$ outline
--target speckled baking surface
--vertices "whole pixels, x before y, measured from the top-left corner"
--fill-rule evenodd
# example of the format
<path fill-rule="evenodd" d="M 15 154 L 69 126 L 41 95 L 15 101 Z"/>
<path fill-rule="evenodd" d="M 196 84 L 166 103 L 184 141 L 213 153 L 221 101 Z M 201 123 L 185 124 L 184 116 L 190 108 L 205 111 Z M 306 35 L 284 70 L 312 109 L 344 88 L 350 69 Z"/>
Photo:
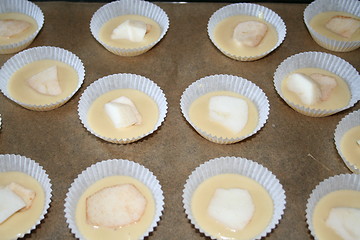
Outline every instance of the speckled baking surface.
<path fill-rule="evenodd" d="M 210 159 L 225 156 L 243 157 L 257 162 L 266 167 L 278 177 L 286 192 L 287 202 L 285 212 L 279 224 L 265 239 L 312 239 L 305 221 L 306 201 L 313 188 L 321 181 L 331 176 L 343 173 L 350 173 L 336 151 L 333 136 L 337 123 L 347 114 L 360 108 L 359 103 L 347 110 L 326 118 L 310 118 L 296 112 L 280 99 L 273 86 L 273 75 L 278 65 L 286 58 L 294 54 L 306 51 L 318 51 L 331 53 L 342 58 L 352 64 L 356 69 L 360 68 L 360 49 L 347 53 L 335 53 L 322 48 L 313 41 L 305 26 L 303 19 L 304 4 L 260 3 L 279 14 L 287 25 L 287 35 L 284 42 L 274 52 L 262 59 L 252 62 L 238 62 L 223 55 L 209 40 L 206 29 L 208 20 L 212 13 L 227 3 L 194 3 L 186 4 L 156 3 L 169 15 L 170 27 L 164 38 L 151 51 L 136 57 L 119 57 L 105 50 L 92 36 L 89 29 L 90 20 L 93 14 L 103 3 L 37 2 L 45 17 L 45 25 L 30 47 L 43 46 L 55 46 L 64 48 L 74 53 L 82 59 L 86 72 L 84 84 L 69 102 L 60 108 L 47 112 L 38 112 L 26 110 L 0 94 L 0 112 L 2 119 L 2 127 L 0 131 L 0 154 L 19 154 L 35 160 L 47 171 L 53 185 L 52 203 L 44 221 L 26 239 L 74 239 L 65 221 L 64 212 L 64 200 L 69 187 L 78 174 L 93 163 L 109 159 L 127 159 L 142 164 L 155 174 L 163 188 L 165 199 L 165 208 L 158 226 L 148 239 L 208 239 L 192 226 L 186 217 L 182 203 L 182 192 L 186 179 L 197 166 Z M 138 142 L 126 145 L 118 145 L 106 142 L 90 134 L 81 124 L 77 114 L 77 106 L 80 96 L 87 86 L 99 78 L 113 73 L 132 73 L 142 75 L 154 81 L 163 89 L 168 101 L 168 113 L 164 123 L 155 133 Z M 185 88 L 198 79 L 211 74 L 230 74 L 240 76 L 253 82 L 263 89 L 270 101 L 270 113 L 267 123 L 258 133 L 246 140 L 232 145 L 219 145 L 208 141 L 195 132 L 182 116 L 180 109 L 180 97 Z M 1 66 L 13 55 L 0 55 Z"/>

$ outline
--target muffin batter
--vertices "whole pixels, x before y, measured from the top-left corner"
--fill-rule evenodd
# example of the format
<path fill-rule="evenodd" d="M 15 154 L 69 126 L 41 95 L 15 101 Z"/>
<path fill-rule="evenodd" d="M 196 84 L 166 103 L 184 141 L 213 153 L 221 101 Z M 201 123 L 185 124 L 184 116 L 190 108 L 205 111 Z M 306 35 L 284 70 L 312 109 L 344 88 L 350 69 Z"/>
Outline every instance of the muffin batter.
<path fill-rule="evenodd" d="M 153 129 L 158 120 L 159 112 L 158 107 L 155 101 L 147 95 L 139 90 L 131 89 L 117 89 L 106 93 L 97 98 L 92 104 L 88 111 L 87 118 L 90 126 L 94 131 L 100 135 L 110 138 L 115 138 L 120 139 L 137 137 L 147 133 Z M 127 97 L 133 101 L 137 109 L 142 117 L 142 123 L 139 125 L 135 125 L 125 128 L 115 128 L 111 120 L 106 113 L 104 109 L 104 104 L 117 98 L 121 96 Z"/>
<path fill-rule="evenodd" d="M 111 19 L 102 26 L 99 33 L 100 40 L 106 44 L 115 47 L 127 49 L 144 47 L 156 41 L 160 36 L 161 30 L 159 24 L 153 20 L 149 18 L 143 16 L 137 15 L 123 15 Z M 151 29 L 145 36 L 143 41 L 139 42 L 133 42 L 129 40 L 125 39 L 111 39 L 111 35 L 113 30 L 119 25 L 128 19 L 141 21 L 151 25 Z"/>
<path fill-rule="evenodd" d="M 259 118 L 257 108 L 253 102 L 249 99 L 241 95 L 234 92 L 226 91 L 214 91 L 216 92 L 211 92 L 204 95 L 195 100 L 191 105 L 189 111 L 189 116 L 192 122 L 198 127 L 209 134 L 214 135 L 218 137 L 229 138 L 235 138 L 247 135 L 251 133 L 256 127 L 258 123 Z M 238 97 L 246 101 L 248 105 L 248 120 L 244 128 L 239 133 L 235 134 L 223 126 L 218 123 L 214 122 L 209 119 L 208 106 L 209 99 L 213 96 L 229 96 Z"/>
<path fill-rule="evenodd" d="M 24 66 L 15 72 L 10 79 L 8 83 L 8 90 L 10 95 L 16 100 L 26 104 L 41 105 L 51 104 L 62 100 L 71 95 L 76 88 L 78 84 L 78 75 L 74 68 L 67 64 L 59 61 L 53 60 L 40 60 L 28 64 Z M 40 72 L 56 64 L 58 71 L 58 77 L 62 91 L 62 93 L 58 95 L 54 96 L 46 95 L 40 93 L 31 88 L 27 82 L 27 79 Z"/>
<path fill-rule="evenodd" d="M 270 222 L 274 211 L 273 202 L 270 196 L 264 187 L 252 179 L 238 174 L 220 174 L 206 180 L 197 187 L 192 197 L 191 208 L 192 213 L 196 221 L 205 232 L 218 239 L 235 239 L 239 240 L 252 239 L 264 230 Z M 231 230 L 215 220 L 208 215 L 207 210 L 210 201 L 214 193 L 217 188 L 223 188 L 227 189 L 232 188 L 240 188 L 249 191 L 255 206 L 255 211 L 253 217 L 243 230 L 237 231 Z"/>
<path fill-rule="evenodd" d="M 312 219 L 315 232 L 318 239 L 335 240 L 343 240 L 333 230 L 326 225 L 326 220 L 331 209 L 337 207 L 345 207 L 360 208 L 360 192 L 353 190 L 339 190 L 330 193 L 320 199 L 316 205 L 314 210 Z"/>
<path fill-rule="evenodd" d="M 342 138 L 340 144 L 340 148 L 342 153 L 345 157 L 346 160 L 354 165 L 358 168 L 360 168 L 360 147 L 357 143 L 358 140 L 360 140 L 360 125 L 355 127 L 354 127 L 347 131 Z"/>
<path fill-rule="evenodd" d="M 145 233 L 150 226 L 153 220 L 155 212 L 155 202 L 151 192 L 149 188 L 137 179 L 127 176 L 110 176 L 97 181 L 93 184 L 83 193 L 78 202 L 76 210 L 76 224 L 79 230 L 84 237 L 89 240 L 102 239 L 123 239 L 132 240 L 139 239 L 141 235 Z M 147 202 L 146 210 L 141 218 L 138 222 L 119 228 L 115 230 L 110 228 L 98 227 L 96 228 L 86 223 L 86 198 L 96 192 L 103 188 L 119 184 L 126 184 L 126 183 L 134 185 L 142 194 L 146 198 Z"/>
<path fill-rule="evenodd" d="M 349 88 L 346 82 L 338 76 L 330 72 L 323 69 L 315 68 L 301 68 L 291 73 L 302 73 L 306 75 L 309 75 L 313 73 L 318 73 L 329 76 L 334 77 L 338 85 L 333 89 L 331 94 L 328 100 L 318 102 L 312 105 L 305 105 L 296 94 L 288 90 L 286 86 L 287 77 L 282 81 L 281 85 L 281 89 L 283 93 L 285 98 L 291 102 L 296 104 L 302 106 L 308 107 L 314 109 L 324 109 L 328 110 L 341 108 L 346 106 L 350 102 L 351 94 Z"/>
<path fill-rule="evenodd" d="M 262 19 L 252 16 L 240 15 L 229 17 L 221 21 L 215 26 L 213 34 L 214 35 L 214 39 L 218 46 L 224 51 L 232 54 L 238 56 L 247 57 L 260 55 L 272 49 L 276 44 L 278 40 L 278 35 L 276 30 L 273 26 Z M 268 26 L 268 30 L 266 34 L 258 46 L 254 47 L 249 47 L 242 45 L 238 43 L 232 38 L 234 30 L 238 23 L 247 21 L 251 21 L 250 20 L 263 22 Z"/>
<path fill-rule="evenodd" d="M 310 25 L 315 31 L 324 36 L 331 39 L 339 41 L 360 41 L 360 29 L 357 30 L 351 37 L 352 38 L 346 38 L 339 35 L 331 31 L 325 27 L 327 22 L 333 17 L 336 16 L 346 16 L 354 18 L 360 21 L 359 17 L 357 17 L 349 13 L 332 11 L 330 12 L 323 12 L 316 15 L 310 20 Z"/>
<path fill-rule="evenodd" d="M 25 14 L 19 13 L 14 13 L 1 13 L 0 16 L 0 20 L 21 20 L 30 23 L 30 27 L 26 29 L 22 32 L 18 34 L 11 37 L 1 37 L 0 35 L 0 45 L 6 45 L 16 43 L 26 39 L 28 37 L 32 34 L 37 30 L 37 24 L 35 20 L 31 17 Z"/>
<path fill-rule="evenodd" d="M 45 195 L 44 191 L 42 187 L 38 181 L 32 177 L 24 173 L 20 172 L 0 172 L 0 187 L 4 187 L 12 182 L 15 182 L 23 186 L 36 192 L 36 196 L 31 206 L 28 210 L 24 211 L 20 210 L 13 215 L 4 222 L 0 224 L 1 239 L 15 239 L 19 236 L 31 229 L 36 223 L 39 219 L 43 211 L 45 202 Z"/>

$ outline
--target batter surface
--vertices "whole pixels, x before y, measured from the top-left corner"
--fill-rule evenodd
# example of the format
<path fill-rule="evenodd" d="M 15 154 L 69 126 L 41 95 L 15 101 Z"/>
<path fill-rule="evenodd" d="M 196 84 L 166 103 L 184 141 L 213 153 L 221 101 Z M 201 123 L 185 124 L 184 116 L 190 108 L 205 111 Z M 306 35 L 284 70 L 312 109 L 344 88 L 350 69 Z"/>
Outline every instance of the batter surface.
<path fill-rule="evenodd" d="M 347 131 L 342 138 L 340 144 L 340 148 L 347 161 L 348 161 L 359 168 L 360 168 L 360 147 L 357 143 L 358 140 L 360 140 L 360 125 L 355 127 L 354 127 Z"/>
<path fill-rule="evenodd" d="M 237 56 L 247 57 L 260 55 L 272 49 L 276 44 L 278 40 L 278 35 L 276 30 L 273 26 L 262 19 L 253 16 L 241 15 L 229 17 L 219 22 L 215 27 L 213 32 L 215 41 L 221 49 L 227 52 Z M 268 30 L 266 34 L 258 46 L 254 47 L 248 47 L 238 43 L 232 38 L 235 27 L 241 22 L 249 21 L 252 20 L 259 21 L 268 25 Z"/>
<path fill-rule="evenodd" d="M 263 187 L 257 182 L 250 178 L 236 174 L 221 174 L 210 178 L 201 183 L 195 191 L 192 197 L 191 210 L 194 217 L 203 230 L 218 239 L 225 239 L 229 240 L 232 239 L 243 240 L 252 239 L 264 230 L 270 222 L 273 215 L 273 202 L 270 196 L 264 187 Z M 208 215 L 207 208 L 214 193 L 217 188 L 223 188 L 227 189 L 232 188 L 240 188 L 249 191 L 255 206 L 255 211 L 253 217 L 243 230 L 237 231 L 231 230 Z"/>
<path fill-rule="evenodd" d="M 0 172 L 0 187 L 4 187 L 12 182 L 18 183 L 26 188 L 34 190 L 36 192 L 36 196 L 31 207 L 25 211 L 18 211 L 4 222 L 0 224 L 0 239 L 15 239 L 19 236 L 26 232 L 34 226 L 39 219 L 43 211 L 45 202 L 45 195 L 44 191 L 42 187 L 38 181 L 32 177 L 24 173 L 20 172 Z"/>

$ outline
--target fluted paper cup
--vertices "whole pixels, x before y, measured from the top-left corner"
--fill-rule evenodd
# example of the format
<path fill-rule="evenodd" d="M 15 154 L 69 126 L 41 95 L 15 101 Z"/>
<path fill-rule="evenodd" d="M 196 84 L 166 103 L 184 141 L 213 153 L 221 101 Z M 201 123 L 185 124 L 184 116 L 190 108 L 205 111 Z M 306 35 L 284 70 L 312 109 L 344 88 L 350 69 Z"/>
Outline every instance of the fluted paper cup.
<path fill-rule="evenodd" d="M 311 233 L 315 240 L 320 240 L 315 231 L 313 222 L 313 218 L 314 210 L 319 200 L 328 194 L 335 191 L 342 190 L 351 190 L 360 191 L 360 175 L 354 174 L 341 174 L 326 179 L 321 182 L 314 188 L 307 201 L 306 208 L 306 220 L 309 229 Z"/>
<path fill-rule="evenodd" d="M 270 9 L 263 6 L 257 4 L 247 3 L 234 3 L 221 8 L 214 13 L 210 18 L 208 22 L 207 29 L 208 35 L 213 44 L 225 55 L 233 59 L 243 61 L 253 61 L 264 57 L 273 51 L 278 48 L 285 38 L 286 34 L 286 26 L 285 24 L 279 15 Z M 214 38 L 214 30 L 217 24 L 223 20 L 229 17 L 237 15 L 247 15 L 257 17 L 263 20 L 272 25 L 275 29 L 277 33 L 278 40 L 274 47 L 263 53 L 258 55 L 252 56 L 239 56 L 225 50 L 221 48 Z"/>
<path fill-rule="evenodd" d="M 187 217 L 195 227 L 197 229 L 212 239 L 216 239 L 216 237 L 212 236 L 201 228 L 201 224 L 197 222 L 192 213 L 191 205 L 192 197 L 195 191 L 200 184 L 209 178 L 222 174 L 238 174 L 252 179 L 264 187 L 272 199 L 274 210 L 273 215 L 271 220 L 265 229 L 255 237 L 252 239 L 260 239 L 264 237 L 274 229 L 281 219 L 284 212 L 286 201 L 285 191 L 279 181 L 273 173 L 263 166 L 251 160 L 245 158 L 235 157 L 221 157 L 219 158 L 211 159 L 198 167 L 193 171 L 187 180 L 183 192 L 183 203 Z"/>
<path fill-rule="evenodd" d="M 165 11 L 153 3 L 141 0 L 121 0 L 115 1 L 106 4 L 97 10 L 92 17 L 90 24 L 90 30 L 94 38 L 105 48 L 109 51 L 117 55 L 124 56 L 136 56 L 142 54 L 146 52 L 156 45 L 165 35 L 169 27 L 169 19 Z M 161 32 L 159 38 L 155 41 L 151 43 L 146 46 L 135 48 L 128 49 L 111 46 L 102 41 L 99 35 L 101 27 L 108 21 L 113 18 L 117 17 L 123 15 L 139 15 L 147 17 L 153 20 L 159 24 Z"/>
<path fill-rule="evenodd" d="M 134 142 L 151 134 L 159 128 L 165 119 L 167 112 L 167 103 L 165 95 L 158 85 L 149 79 L 140 75 L 123 73 L 124 74 L 115 74 L 103 77 L 97 80 L 86 88 L 80 99 L 78 106 L 78 112 L 81 122 L 88 131 L 94 135 L 106 141 L 114 143 L 123 144 Z M 89 109 L 94 101 L 103 94 L 116 89 L 133 89 L 138 90 L 144 93 L 154 100 L 157 105 L 159 112 L 158 119 L 152 130 L 141 135 L 130 138 L 123 138 L 120 136 L 117 138 L 112 138 L 105 136 L 103 136 L 92 129 L 88 121 L 87 116 Z"/>
<path fill-rule="evenodd" d="M 307 28 L 315 42 L 324 48 L 332 51 L 339 52 L 348 52 L 359 48 L 360 44 L 360 40 L 354 41 L 343 41 L 332 39 L 320 34 L 314 30 L 310 24 L 311 19 L 318 14 L 325 12 L 333 11 L 340 12 L 345 12 L 360 17 L 360 2 L 357 0 L 316 0 L 311 3 L 305 8 L 303 17 Z"/>
<path fill-rule="evenodd" d="M 261 129 L 265 124 L 268 118 L 270 107 L 268 99 L 264 92 L 255 84 L 241 77 L 229 75 L 211 75 L 198 80 L 189 86 L 183 93 L 181 97 L 180 104 L 181 110 L 183 115 L 189 124 L 203 137 L 210 141 L 221 144 L 229 144 L 241 141 L 253 135 Z M 259 114 L 259 118 L 256 128 L 249 134 L 235 138 L 225 138 L 216 136 L 206 132 L 199 127 L 195 125 L 189 116 L 190 105 L 198 98 L 201 96 L 214 91 L 228 91 L 237 93 L 251 100 L 255 105 Z"/>
<path fill-rule="evenodd" d="M 360 81 L 360 76 L 357 70 L 350 64 L 337 56 L 326 53 L 318 52 L 303 52 L 289 57 L 282 62 L 277 68 L 274 74 L 274 85 L 277 92 L 282 99 L 292 108 L 296 111 L 305 115 L 313 117 L 323 117 L 331 115 L 352 107 L 360 100 L 360 85 L 358 84 Z M 335 74 L 344 80 L 348 86 L 351 94 L 351 97 L 348 104 L 344 107 L 330 110 L 324 109 L 318 109 L 306 107 L 292 102 L 285 98 L 281 88 L 282 81 L 292 72 L 301 68 L 318 68 L 326 70 Z"/>
<path fill-rule="evenodd" d="M 48 111 L 59 107 L 66 103 L 78 90 L 81 86 L 84 80 L 85 74 L 85 70 L 82 62 L 76 55 L 72 53 L 67 50 L 61 48 L 48 46 L 44 46 L 42 47 L 36 47 L 28 49 L 16 54 L 7 61 L 3 66 L 0 71 L 0 88 L 4 95 L 8 98 L 21 106 L 30 110 L 39 111 Z M 18 70 L 26 65 L 41 60 L 54 60 L 62 62 L 71 66 L 77 73 L 78 78 L 78 82 L 76 88 L 66 97 L 55 102 L 51 102 L 50 100 L 48 104 L 41 105 L 31 104 L 17 100 L 11 94 L 8 89 L 8 85 L 11 78 L 14 73 Z"/>
<path fill-rule="evenodd" d="M 346 132 L 352 128 L 359 126 L 360 126 L 360 110 L 359 110 L 352 112 L 341 119 L 341 120 L 338 124 L 335 130 L 334 136 L 334 140 L 336 148 L 339 154 L 348 168 L 353 172 L 359 174 L 360 174 L 360 162 L 356 163 L 349 161 L 344 154 L 341 149 L 341 142 L 342 138 Z M 360 141 L 360 137 L 359 135 L 359 139 Z"/>
<path fill-rule="evenodd" d="M 14 13 L 12 12 L 21 13 L 27 15 L 31 17 L 35 20 L 37 24 L 37 28 L 35 32 L 30 35 L 26 38 L 17 42 L 10 44 L 0 45 L 0 54 L 9 54 L 21 51 L 30 45 L 38 34 L 42 28 L 44 23 L 44 16 L 42 10 L 34 3 L 27 0 L 2 0 L 0 3 L 0 13 Z"/>
<path fill-rule="evenodd" d="M 42 187 L 44 192 L 44 206 L 42 212 L 39 217 L 35 224 L 29 229 L 25 232 L 18 235 L 17 237 L 21 238 L 28 234 L 36 228 L 41 222 L 45 217 L 49 209 L 52 195 L 52 185 L 50 182 L 49 176 L 43 168 L 43 167 L 33 160 L 24 156 L 17 155 L 13 154 L 0 154 L 0 172 L 13 172 L 13 171 L 25 173 L 26 174 L 37 180 Z"/>
<path fill-rule="evenodd" d="M 136 179 L 144 184 L 150 190 L 155 201 L 155 211 L 152 223 L 144 233 L 140 239 L 147 237 L 155 228 L 160 220 L 164 205 L 164 198 L 160 183 L 150 170 L 139 164 L 128 160 L 120 159 L 112 159 L 99 162 L 90 166 L 80 174 L 78 176 L 71 185 L 66 195 L 65 204 L 65 215 L 68 226 L 77 239 L 85 239 L 85 238 L 78 228 L 76 223 L 75 214 L 78 202 L 85 190 L 97 181 L 107 177 L 119 175 L 122 176 L 128 176 Z"/>

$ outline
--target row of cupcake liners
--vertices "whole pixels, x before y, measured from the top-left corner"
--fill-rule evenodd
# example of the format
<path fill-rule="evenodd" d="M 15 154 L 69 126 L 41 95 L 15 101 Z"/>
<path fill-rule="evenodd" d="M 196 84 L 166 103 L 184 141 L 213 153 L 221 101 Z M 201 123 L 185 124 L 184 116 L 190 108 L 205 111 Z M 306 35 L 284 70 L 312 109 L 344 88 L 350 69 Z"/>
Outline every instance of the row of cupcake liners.
<path fill-rule="evenodd" d="M 201 224 L 197 222 L 192 213 L 191 207 L 192 195 L 199 185 L 207 179 L 222 174 L 239 174 L 254 180 L 264 187 L 273 200 L 274 208 L 272 219 L 265 229 L 252 239 L 260 239 L 268 235 L 270 232 L 275 231 L 276 226 L 281 223 L 282 217 L 286 211 L 286 195 L 282 185 L 279 180 L 269 169 L 258 163 L 248 159 L 239 157 L 220 157 L 206 161 L 194 169 L 185 182 L 182 193 L 182 201 L 185 214 L 193 226 L 201 232 L 212 239 L 217 239 L 202 229 Z M 155 201 L 155 215 L 151 224 L 141 238 L 147 237 L 161 222 L 161 217 L 163 213 L 166 200 L 164 197 L 161 185 L 159 181 L 151 171 L 140 164 L 124 159 L 111 159 L 98 162 L 88 167 L 79 174 L 72 182 L 66 194 L 64 209 L 67 224 L 74 236 L 79 239 L 85 239 L 77 227 L 75 217 L 75 213 L 79 199 L 86 189 L 97 181 L 107 177 L 117 175 L 133 177 L 147 186 L 151 191 Z M 0 155 L 0 172 L 16 171 L 25 173 L 36 179 L 43 187 L 45 194 L 45 204 L 41 216 L 34 226 L 20 237 L 30 233 L 46 216 L 50 207 L 52 195 L 52 185 L 49 177 L 45 170 L 38 163 L 31 159 L 20 155 L 10 154 Z M 317 239 L 316 234 L 313 228 L 312 217 L 315 206 L 320 199 L 329 193 L 339 190 L 360 190 L 360 175 L 354 174 L 340 174 L 328 178 L 317 184 L 310 194 L 305 207 L 306 222 L 312 235 Z"/>

